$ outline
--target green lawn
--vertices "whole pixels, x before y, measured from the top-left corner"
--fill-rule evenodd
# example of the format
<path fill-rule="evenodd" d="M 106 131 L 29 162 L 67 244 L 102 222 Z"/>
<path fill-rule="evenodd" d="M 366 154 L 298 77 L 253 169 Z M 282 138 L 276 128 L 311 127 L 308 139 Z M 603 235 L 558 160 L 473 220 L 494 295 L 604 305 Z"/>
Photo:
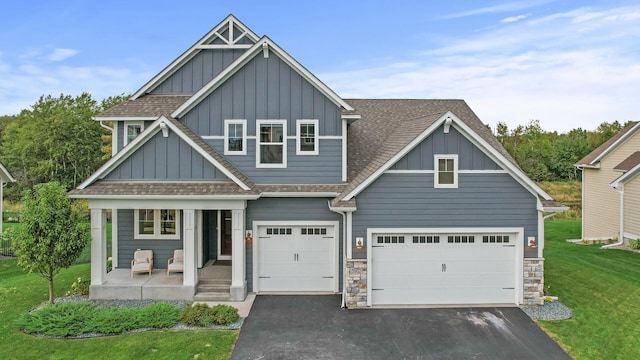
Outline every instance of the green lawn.
<path fill-rule="evenodd" d="M 46 280 L 32 274 L 26 274 L 17 265 L 15 260 L 0 261 L 0 343 L 2 347 L 0 355 L 3 359 L 185 359 L 228 359 L 239 331 L 216 331 L 212 330 L 192 331 L 150 331 L 139 333 L 98 338 L 69 340 L 40 338 L 25 334 L 19 331 L 14 322 L 22 313 L 47 300 L 48 296 Z M 57 296 L 63 295 L 77 277 L 90 277 L 90 264 L 73 265 L 56 276 L 55 283 Z"/>
<path fill-rule="evenodd" d="M 538 323 L 576 359 L 640 359 L 640 254 L 622 250 L 602 250 L 600 245 L 575 245 L 564 240 L 580 238 L 580 220 L 553 220 L 546 222 L 545 271 L 545 288 L 548 295 L 558 296 L 561 302 L 571 308 L 574 314 L 574 318 L 563 321 L 541 321 Z"/>

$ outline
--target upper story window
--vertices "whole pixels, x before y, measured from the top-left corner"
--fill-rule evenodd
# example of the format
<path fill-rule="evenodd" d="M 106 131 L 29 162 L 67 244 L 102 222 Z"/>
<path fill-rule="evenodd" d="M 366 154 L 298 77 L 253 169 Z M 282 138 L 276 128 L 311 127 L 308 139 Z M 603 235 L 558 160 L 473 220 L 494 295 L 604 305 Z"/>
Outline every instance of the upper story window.
<path fill-rule="evenodd" d="M 246 120 L 225 120 L 224 137 L 225 144 L 224 145 L 224 155 L 246 155 Z"/>
<path fill-rule="evenodd" d="M 168 209 L 139 209 L 134 211 L 134 239 L 179 239 L 180 237 L 179 226 L 180 214 L 178 210 Z"/>
<path fill-rule="evenodd" d="M 318 146 L 318 120 L 297 120 L 296 152 L 297 155 L 316 155 L 319 153 Z"/>
<path fill-rule="evenodd" d="M 128 144 L 129 143 L 141 133 L 144 129 L 144 122 L 139 121 L 137 122 L 125 122 L 124 126 L 124 135 L 123 146 Z"/>
<path fill-rule="evenodd" d="M 458 188 L 458 155 L 434 155 L 434 162 L 435 167 L 434 176 L 434 188 Z"/>
<path fill-rule="evenodd" d="M 257 128 L 259 132 L 257 140 L 257 153 L 256 166 L 266 168 L 281 168 L 286 167 L 286 120 L 257 120 Z"/>

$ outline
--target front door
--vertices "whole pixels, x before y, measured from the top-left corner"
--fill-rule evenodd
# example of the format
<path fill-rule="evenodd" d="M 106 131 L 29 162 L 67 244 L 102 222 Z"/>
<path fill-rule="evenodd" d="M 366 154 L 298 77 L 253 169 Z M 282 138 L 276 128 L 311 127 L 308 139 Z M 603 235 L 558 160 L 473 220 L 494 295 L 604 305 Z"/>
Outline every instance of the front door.
<path fill-rule="evenodd" d="M 219 210 L 220 218 L 219 224 L 220 224 L 219 230 L 220 232 L 218 249 L 219 249 L 218 259 L 223 260 L 230 260 L 232 253 L 232 211 L 228 210 Z"/>

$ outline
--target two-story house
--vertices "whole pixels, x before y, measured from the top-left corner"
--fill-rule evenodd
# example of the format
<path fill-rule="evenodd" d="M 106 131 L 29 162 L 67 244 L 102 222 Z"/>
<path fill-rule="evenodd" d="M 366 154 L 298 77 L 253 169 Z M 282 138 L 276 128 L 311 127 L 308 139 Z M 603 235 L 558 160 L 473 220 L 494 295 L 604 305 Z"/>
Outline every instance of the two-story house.
<path fill-rule="evenodd" d="M 88 199 L 91 210 L 92 238 L 91 297 L 150 298 L 195 298 L 203 267 L 230 260 L 229 299 L 241 300 L 249 293 L 343 293 L 343 303 L 350 308 L 384 305 L 427 304 L 516 304 L 541 302 L 543 285 L 544 212 L 564 209 L 528 178 L 463 100 L 343 99 L 267 36 L 259 37 L 231 14 L 125 101 L 94 118 L 113 123 L 113 158 L 71 193 L 71 197 Z M 175 249 L 184 249 L 184 273 L 178 286 L 162 287 L 163 270 L 151 274 L 159 280 L 142 284 L 139 275 L 129 281 L 114 281 L 104 268 L 107 257 L 111 255 L 116 269 L 128 269 L 135 249 L 149 249 L 154 251 L 154 268 L 163 269 Z M 105 217 L 107 209 L 112 211 L 112 253 L 107 255 Z"/>

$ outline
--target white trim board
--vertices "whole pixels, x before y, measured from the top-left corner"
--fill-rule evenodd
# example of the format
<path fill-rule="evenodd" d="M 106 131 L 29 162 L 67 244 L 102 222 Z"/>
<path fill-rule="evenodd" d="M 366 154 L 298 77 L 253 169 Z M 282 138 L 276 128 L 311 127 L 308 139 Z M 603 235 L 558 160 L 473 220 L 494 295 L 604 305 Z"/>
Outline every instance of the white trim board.
<path fill-rule="evenodd" d="M 252 227 L 253 237 L 252 246 L 253 262 L 252 260 L 253 272 L 252 276 L 253 282 L 253 292 L 258 293 L 260 292 L 259 285 L 258 272 L 259 266 L 258 261 L 259 257 L 258 250 L 259 233 L 258 228 L 262 226 L 328 226 L 334 226 L 334 264 L 335 262 L 334 292 L 338 292 L 339 288 L 340 268 L 341 264 L 339 260 L 340 242 L 340 221 L 297 221 L 252 221 Z"/>
<path fill-rule="evenodd" d="M 457 173 L 464 174 L 504 174 L 509 173 L 505 170 L 485 170 L 459 169 Z M 433 174 L 435 170 L 424 170 L 420 169 L 410 170 L 406 170 L 400 169 L 402 170 L 387 170 L 383 173 L 390 174 Z"/>

